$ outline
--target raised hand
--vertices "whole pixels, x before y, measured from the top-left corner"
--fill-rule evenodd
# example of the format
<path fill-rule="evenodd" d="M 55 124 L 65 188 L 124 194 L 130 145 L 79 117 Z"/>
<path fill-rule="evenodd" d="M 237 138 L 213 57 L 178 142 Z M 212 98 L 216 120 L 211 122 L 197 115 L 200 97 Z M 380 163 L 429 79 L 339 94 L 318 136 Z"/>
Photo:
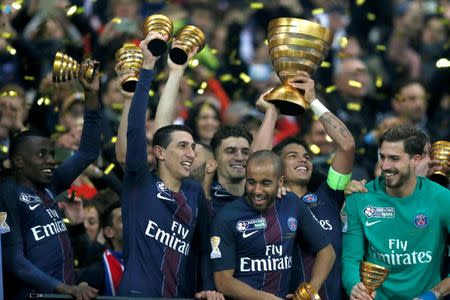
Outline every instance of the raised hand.
<path fill-rule="evenodd" d="M 166 35 L 162 35 L 159 33 L 151 31 L 152 32 L 149 32 L 145 39 L 140 42 L 139 46 L 143 54 L 144 59 L 143 60 L 143 64 L 142 68 L 147 69 L 153 69 L 155 64 L 159 57 L 157 57 L 153 56 L 153 55 L 148 48 L 148 45 L 152 40 L 157 39 L 161 39 L 166 41 L 168 40 L 168 36 Z"/>
<path fill-rule="evenodd" d="M 298 89 L 302 91 L 304 91 L 304 97 L 305 99 L 309 104 L 316 99 L 315 90 L 315 84 L 314 80 L 310 77 L 308 73 L 300 70 L 299 74 L 290 79 L 288 82 L 291 86 Z"/>

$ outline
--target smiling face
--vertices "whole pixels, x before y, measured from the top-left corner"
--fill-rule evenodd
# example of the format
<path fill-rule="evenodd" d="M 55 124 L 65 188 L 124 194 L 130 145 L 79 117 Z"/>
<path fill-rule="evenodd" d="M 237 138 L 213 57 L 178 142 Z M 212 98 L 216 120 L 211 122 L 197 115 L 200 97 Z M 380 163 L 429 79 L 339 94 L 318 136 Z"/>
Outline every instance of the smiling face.
<path fill-rule="evenodd" d="M 210 141 L 214 134 L 220 126 L 219 118 L 215 110 L 211 106 L 207 105 L 203 105 L 197 117 L 196 125 L 198 136 L 201 141 Z"/>
<path fill-rule="evenodd" d="M 380 165 L 382 174 L 385 178 L 386 187 L 393 189 L 397 189 L 402 187 L 415 178 L 415 171 L 417 164 L 420 160 L 420 155 L 415 155 L 411 157 L 404 149 L 404 141 L 392 142 L 385 141 L 381 144 L 380 151 Z"/>
<path fill-rule="evenodd" d="M 264 161 L 254 160 L 250 161 L 247 167 L 246 184 L 247 200 L 256 210 L 263 211 L 272 206 L 277 196 L 277 192 L 279 188 L 283 183 L 282 177 L 278 176 L 273 163 L 271 159 L 265 159 Z"/>
<path fill-rule="evenodd" d="M 311 177 L 313 165 L 312 164 L 310 155 L 303 146 L 298 144 L 293 143 L 285 146 L 282 150 L 280 154 L 281 158 L 283 162 L 283 173 L 286 183 L 291 183 L 303 185 L 307 185 L 309 182 Z"/>
<path fill-rule="evenodd" d="M 245 178 L 245 169 L 247 161 L 249 157 L 250 149 L 249 143 L 246 138 L 240 137 L 229 137 L 222 140 L 220 145 L 216 151 L 216 156 L 218 167 L 217 173 L 220 180 L 220 178 L 227 182 L 232 183 L 239 182 Z"/>
<path fill-rule="evenodd" d="M 14 160 L 15 160 L 14 164 L 18 170 L 21 178 L 28 185 L 33 187 L 36 186 L 44 186 L 50 183 L 53 177 L 55 166 L 54 153 L 55 155 L 54 145 L 50 139 L 38 136 L 28 136 L 21 146 Z"/>

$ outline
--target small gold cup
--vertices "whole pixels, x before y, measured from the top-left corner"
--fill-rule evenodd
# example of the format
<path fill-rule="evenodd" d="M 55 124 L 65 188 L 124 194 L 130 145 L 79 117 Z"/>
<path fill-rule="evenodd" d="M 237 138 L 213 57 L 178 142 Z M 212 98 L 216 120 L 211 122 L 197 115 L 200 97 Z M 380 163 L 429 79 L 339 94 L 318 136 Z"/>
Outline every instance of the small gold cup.
<path fill-rule="evenodd" d="M 134 74 L 131 75 L 124 80 L 121 84 L 124 91 L 130 92 L 134 92 L 135 90 L 139 75 L 140 70 L 143 64 L 143 56 L 142 52 L 140 48 L 134 44 L 130 43 L 124 43 L 120 49 L 116 51 L 115 56 L 116 62 L 123 62 L 123 63 L 118 71 L 127 70 L 133 70 Z"/>
<path fill-rule="evenodd" d="M 330 30 L 316 23 L 306 20 L 295 18 L 278 18 L 270 21 L 268 29 L 268 37 L 269 51 L 274 69 L 283 84 L 268 94 L 265 100 L 271 102 L 279 109 L 281 114 L 290 115 L 298 115 L 303 113 L 308 107 L 308 103 L 300 91 L 287 84 L 290 79 L 297 75 L 299 71 L 305 71 L 311 75 L 318 69 L 325 58 L 331 46 L 333 39 L 333 35 Z"/>
<path fill-rule="evenodd" d="M 186 63 L 188 59 L 188 55 L 192 52 L 194 48 L 198 46 L 199 50 L 197 51 L 200 52 L 205 45 L 205 36 L 203 32 L 198 28 L 192 25 L 189 25 L 184 27 L 177 33 L 176 38 L 177 44 L 172 46 L 172 48 L 169 52 L 170 59 L 175 63 L 179 65 L 182 65 Z"/>
<path fill-rule="evenodd" d="M 172 20 L 165 16 L 161 14 L 153 14 L 155 15 L 148 16 L 145 20 L 143 24 L 142 29 L 144 36 L 147 36 L 149 32 L 155 31 L 163 35 L 167 35 L 169 41 L 173 34 L 173 24 Z M 148 48 L 150 52 L 151 52 L 153 56 L 160 56 L 167 52 L 168 46 L 167 41 L 160 39 L 154 39 L 148 43 Z"/>
<path fill-rule="evenodd" d="M 56 83 L 65 82 L 72 80 L 79 77 L 80 65 L 78 62 L 71 57 L 61 52 L 57 52 L 54 59 L 53 68 L 52 81 Z M 85 72 L 85 76 L 88 81 L 92 81 L 95 71 L 95 67 L 89 67 Z"/>
<path fill-rule="evenodd" d="M 294 294 L 293 300 L 310 300 L 312 299 L 317 300 L 321 300 L 321 298 L 318 293 L 309 283 L 305 282 L 303 282 L 297 289 Z"/>
<path fill-rule="evenodd" d="M 365 261 L 361 261 L 360 266 L 360 277 L 361 281 L 367 289 L 369 295 L 379 287 L 386 279 L 389 272 L 389 269 L 379 265 Z"/>
<path fill-rule="evenodd" d="M 430 158 L 433 160 L 439 160 L 439 165 L 446 166 L 450 163 L 450 141 L 444 141 L 442 140 L 434 142 L 431 146 L 430 153 Z M 450 179 L 444 171 L 438 170 L 431 175 L 431 179 L 443 184 L 447 184 Z"/>

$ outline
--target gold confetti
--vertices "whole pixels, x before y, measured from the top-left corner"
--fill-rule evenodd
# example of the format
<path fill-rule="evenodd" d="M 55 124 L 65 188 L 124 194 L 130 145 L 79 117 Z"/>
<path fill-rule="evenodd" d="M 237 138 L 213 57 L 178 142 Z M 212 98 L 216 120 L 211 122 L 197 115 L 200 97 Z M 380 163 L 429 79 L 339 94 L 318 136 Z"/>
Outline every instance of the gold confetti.
<path fill-rule="evenodd" d="M 2 146 L 1 149 L 2 152 L 4 153 L 8 153 L 8 147 L 6 146 Z"/>
<path fill-rule="evenodd" d="M 67 218 L 63 218 L 63 222 L 66 224 L 69 224 L 70 222 L 71 221 Z"/>
<path fill-rule="evenodd" d="M 107 175 L 114 169 L 115 165 L 116 164 L 112 163 L 105 169 L 104 174 Z"/>
<path fill-rule="evenodd" d="M 375 21 L 376 19 L 376 15 L 373 13 L 367 13 L 367 19 L 370 21 Z"/>
<path fill-rule="evenodd" d="M 334 85 L 330 86 L 329 86 L 325 89 L 326 93 L 330 93 L 336 90 L 336 86 Z"/>
<path fill-rule="evenodd" d="M 320 153 L 320 148 L 316 145 L 315 144 L 311 144 L 309 147 L 310 151 L 314 154 L 316 155 Z"/>
<path fill-rule="evenodd" d="M 362 83 L 358 81 L 354 80 L 349 80 L 348 83 L 349 86 L 353 87 L 360 88 L 362 87 Z"/>
<path fill-rule="evenodd" d="M 361 104 L 359 103 L 354 102 L 350 102 L 348 103 L 347 104 L 347 109 L 353 111 L 360 111 L 361 109 Z"/>
<path fill-rule="evenodd" d="M 377 46 L 376 44 L 376 50 L 381 51 L 386 51 L 386 49 L 387 49 L 385 45 L 378 44 Z"/>
<path fill-rule="evenodd" d="M 324 9 L 322 8 L 317 8 L 312 10 L 312 15 L 318 15 L 324 13 Z"/>
<path fill-rule="evenodd" d="M 123 103 L 112 103 L 111 106 L 114 110 L 122 110 L 124 105 Z"/>
<path fill-rule="evenodd" d="M 37 105 L 40 106 L 44 103 L 44 97 L 43 99 L 42 97 L 37 100 Z"/>
<path fill-rule="evenodd" d="M 155 95 L 155 91 L 151 89 L 149 92 L 149 96 L 152 97 Z"/>
<path fill-rule="evenodd" d="M 340 40 L 340 47 L 342 48 L 346 48 L 348 44 L 348 38 L 346 37 L 342 37 Z"/>
<path fill-rule="evenodd" d="M 233 78 L 231 74 L 224 74 L 220 76 L 219 79 L 221 82 L 225 82 L 229 81 Z"/>
<path fill-rule="evenodd" d="M 192 68 L 194 68 L 198 66 L 199 64 L 199 60 L 197 59 L 192 59 L 190 60 L 188 65 Z"/>
<path fill-rule="evenodd" d="M 333 142 L 333 141 L 329 135 L 326 135 L 326 141 L 330 143 Z"/>
<path fill-rule="evenodd" d="M 24 76 L 24 80 L 28 81 L 32 81 L 36 79 L 35 78 L 34 76 Z"/>
<path fill-rule="evenodd" d="M 268 45 L 269 44 L 268 39 L 265 39 L 264 42 L 265 45 Z"/>
<path fill-rule="evenodd" d="M 197 92 L 198 94 L 203 95 L 204 93 L 204 89 L 198 89 Z"/>
<path fill-rule="evenodd" d="M 8 46 L 7 44 L 6 49 L 11 55 L 15 55 L 17 51 L 16 50 L 16 49 L 9 45 Z"/>
<path fill-rule="evenodd" d="M 212 54 L 216 55 L 218 51 L 217 49 L 213 48 L 212 47 L 211 52 Z"/>
<path fill-rule="evenodd" d="M 117 142 L 117 137 L 115 136 L 111 138 L 111 143 L 114 144 Z"/>
<path fill-rule="evenodd" d="M 74 5 L 72 6 L 68 9 L 66 14 L 67 16 L 71 16 L 74 15 L 77 11 L 77 7 L 78 6 Z"/>
<path fill-rule="evenodd" d="M 12 3 L 11 6 L 13 8 L 16 10 L 20 10 L 22 7 L 23 1 L 16 1 Z"/>
<path fill-rule="evenodd" d="M 450 67 L 450 60 L 449 60 L 445 58 L 443 58 L 439 59 L 436 63 L 436 67 L 439 68 L 445 68 Z"/>
<path fill-rule="evenodd" d="M 113 23 L 120 24 L 122 22 L 121 18 L 117 17 L 114 18 L 110 21 Z"/>
<path fill-rule="evenodd" d="M 9 39 L 13 37 L 14 35 L 10 32 L 2 32 L 1 34 L 0 32 L 0 36 L 5 39 Z"/>
<path fill-rule="evenodd" d="M 321 65 L 322 68 L 330 68 L 331 64 L 330 62 L 324 61 L 323 61 Z"/>
<path fill-rule="evenodd" d="M 49 106 L 51 104 L 51 100 L 47 97 L 44 97 L 44 104 L 45 106 Z"/>
<path fill-rule="evenodd" d="M 250 8 L 253 9 L 260 9 L 264 8 L 264 4 L 260 2 L 251 2 L 250 4 Z"/>
<path fill-rule="evenodd" d="M 203 81 L 200 85 L 200 89 L 206 89 L 207 85 L 207 82 Z"/>
<path fill-rule="evenodd" d="M 192 87 L 195 86 L 197 86 L 197 82 L 191 78 L 188 78 L 187 80 L 187 84 Z"/>
<path fill-rule="evenodd" d="M 365 2 L 365 0 L 356 0 L 356 5 L 358 6 L 362 6 Z"/>
<path fill-rule="evenodd" d="M 58 132 L 64 132 L 66 131 L 66 127 L 62 125 L 58 124 L 60 125 L 56 125 L 55 128 L 55 130 Z"/>
<path fill-rule="evenodd" d="M 383 84 L 383 78 L 381 76 L 377 76 L 376 79 L 376 80 L 375 84 L 377 88 L 381 88 Z"/>
<path fill-rule="evenodd" d="M 251 80 L 251 78 L 246 74 L 242 72 L 239 74 L 239 78 L 246 83 L 249 83 Z"/>
<path fill-rule="evenodd" d="M 184 103 L 185 107 L 189 108 L 193 107 L 193 104 L 191 100 L 188 100 L 184 101 Z"/>

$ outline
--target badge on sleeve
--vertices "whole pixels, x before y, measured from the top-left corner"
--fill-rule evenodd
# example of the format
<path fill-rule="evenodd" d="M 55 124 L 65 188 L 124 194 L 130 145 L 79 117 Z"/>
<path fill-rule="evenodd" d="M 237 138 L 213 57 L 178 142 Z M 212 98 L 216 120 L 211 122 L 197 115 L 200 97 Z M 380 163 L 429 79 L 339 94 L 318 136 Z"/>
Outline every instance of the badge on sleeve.
<path fill-rule="evenodd" d="M 220 237 L 218 236 L 212 236 L 210 239 L 212 250 L 210 256 L 211 259 L 221 258 L 221 253 L 219 247 L 220 241 Z"/>
<path fill-rule="evenodd" d="M 7 214 L 6 212 L 0 212 L 0 234 L 8 233 L 10 230 L 10 229 L 7 223 L 6 224 Z"/>

